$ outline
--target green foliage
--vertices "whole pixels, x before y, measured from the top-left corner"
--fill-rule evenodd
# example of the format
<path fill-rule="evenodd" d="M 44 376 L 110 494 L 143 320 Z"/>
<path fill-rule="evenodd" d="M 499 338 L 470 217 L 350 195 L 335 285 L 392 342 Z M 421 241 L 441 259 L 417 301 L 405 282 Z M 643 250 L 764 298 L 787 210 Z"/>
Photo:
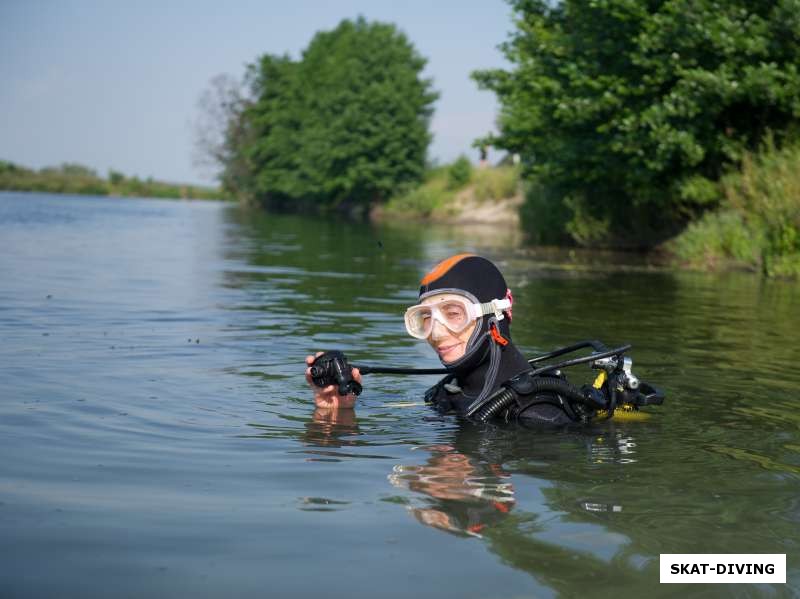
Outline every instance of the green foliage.
<path fill-rule="evenodd" d="M 667 247 L 683 263 L 694 268 L 713 269 L 737 262 L 746 267 L 756 269 L 760 266 L 762 240 L 759 231 L 751 229 L 740 212 L 733 210 L 723 210 L 708 213 L 690 224 L 682 234 L 670 242 Z"/>
<path fill-rule="evenodd" d="M 679 186 L 677 190 L 680 197 L 684 202 L 702 206 L 706 205 L 711 206 L 718 205 L 720 198 L 720 189 L 718 184 L 700 175 L 688 176 Z"/>
<path fill-rule="evenodd" d="M 224 197 L 218 189 L 195 186 L 180 185 L 156 181 L 151 178 L 144 182 L 135 177 L 129 178 L 111 169 L 108 180 L 98 177 L 95 171 L 82 165 L 72 164 L 65 164 L 58 167 L 46 167 L 38 171 L 19 166 L 9 162 L 0 161 L 0 190 L 27 191 L 36 191 L 50 193 L 58 193 L 149 197 L 207 199 L 220 199 Z"/>
<path fill-rule="evenodd" d="M 427 181 L 421 185 L 412 187 L 406 192 L 393 197 L 385 204 L 386 213 L 407 217 L 429 217 L 435 212 L 442 209 L 453 200 L 453 191 L 448 188 L 446 177 L 437 177 Z"/>
<path fill-rule="evenodd" d="M 0 175 L 18 172 L 21 168 L 16 165 L 7 161 L 0 160 Z"/>
<path fill-rule="evenodd" d="M 448 171 L 451 165 L 434 163 L 435 164 L 429 164 L 426 168 L 423 175 L 423 182 L 429 182 L 435 179 L 440 179 L 448 177 Z"/>
<path fill-rule="evenodd" d="M 468 158 L 462 154 L 458 157 L 448 169 L 448 188 L 455 190 L 463 187 L 470 182 L 473 170 L 472 165 Z"/>
<path fill-rule="evenodd" d="M 480 202 L 506 199 L 518 194 L 520 183 L 518 169 L 509 166 L 475 169 L 470 166 L 471 177 L 466 184 L 455 187 L 453 183 L 453 172 L 461 169 L 460 162 L 467 159 L 460 156 L 454 163 L 429 169 L 425 174 L 422 185 L 408 185 L 406 190 L 390 198 L 384 207 L 387 213 L 402 217 L 423 218 L 432 216 L 447 217 L 459 212 L 464 203 L 473 200 Z"/>
<path fill-rule="evenodd" d="M 64 163 L 57 167 L 46 167 L 39 171 L 43 174 L 51 174 L 56 176 L 60 176 L 76 178 L 93 179 L 97 179 L 97 172 L 89 167 L 75 163 Z"/>
<path fill-rule="evenodd" d="M 670 248 L 679 259 L 694 266 L 712 267 L 731 261 L 763 270 L 768 276 L 800 276 L 800 144 L 791 145 L 781 150 L 777 150 L 770 137 L 759 154 L 744 154 L 741 170 L 722 177 L 721 188 L 724 194 L 724 210 L 708 213 L 691 225 L 671 243 Z"/>
<path fill-rule="evenodd" d="M 124 175 L 121 173 L 113 170 L 109 170 L 108 180 L 111 185 L 116 186 L 122 184 L 125 179 Z"/>
<path fill-rule="evenodd" d="M 791 253 L 793 254 L 783 255 L 769 256 L 765 263 L 764 269 L 767 276 L 790 278 L 796 278 L 800 277 L 800 253 Z"/>
<path fill-rule="evenodd" d="M 588 201 L 584 196 L 578 194 L 563 198 L 563 202 L 571 217 L 566 224 L 566 231 L 574 240 L 583 245 L 593 245 L 601 242 L 608 237 L 610 226 L 610 220 L 609 215 L 595 216 Z"/>
<path fill-rule="evenodd" d="M 520 184 L 520 176 L 519 169 L 513 166 L 500 166 L 492 168 L 480 168 L 473 171 L 472 177 L 471 181 L 474 187 L 474 196 L 478 201 L 497 200 L 512 197 L 518 193 Z"/>
<path fill-rule="evenodd" d="M 516 16 L 516 30 L 503 48 L 514 69 L 478 71 L 473 75 L 481 87 L 495 91 L 501 103 L 500 134 L 485 141 L 522 156 L 527 176 L 532 176 L 555 197 L 573 198 L 565 207 L 580 221 L 609 224 L 605 237 L 635 237 L 650 245 L 689 217 L 718 203 L 720 196 L 715 185 L 723 173 L 759 144 L 769 129 L 781 135 L 800 120 L 800 4 L 797 0 L 749 1 L 681 0 L 646 2 L 627 0 L 570 0 L 554 3 L 543 0 L 510 0 Z M 568 231 L 579 236 L 584 227 L 574 226 Z"/>
<path fill-rule="evenodd" d="M 800 274 L 800 203 L 800 142 L 777 151 L 770 136 L 762 152 L 756 155 L 746 154 L 742 162 L 741 172 L 726 176 L 722 183 L 727 202 L 744 216 L 752 226 L 763 232 L 764 238 L 763 257 L 765 272 L 772 275 Z"/>
<path fill-rule="evenodd" d="M 394 25 L 367 22 L 361 17 L 355 21 L 344 20 L 333 31 L 317 33 L 297 62 L 286 56 L 263 55 L 247 72 L 252 99 L 229 128 L 230 152 L 223 177 L 223 184 L 274 205 L 289 206 L 309 202 L 326 206 L 366 204 L 388 198 L 397 188 L 422 179 L 429 140 L 428 123 L 436 96 L 429 81 L 419 77 L 426 62 Z"/>
<path fill-rule="evenodd" d="M 572 215 L 560 196 L 552 193 L 550 189 L 540 184 L 534 179 L 529 179 L 525 184 L 525 202 L 520 211 L 520 220 L 529 242 L 540 245 L 560 245 L 569 241 L 567 227 Z"/>

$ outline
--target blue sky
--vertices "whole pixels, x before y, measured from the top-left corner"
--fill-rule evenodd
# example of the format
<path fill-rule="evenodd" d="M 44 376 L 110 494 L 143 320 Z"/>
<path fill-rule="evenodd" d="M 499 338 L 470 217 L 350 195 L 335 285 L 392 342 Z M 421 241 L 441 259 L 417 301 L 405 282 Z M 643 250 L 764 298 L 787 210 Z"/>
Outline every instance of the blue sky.
<path fill-rule="evenodd" d="M 85 164 L 105 175 L 110 167 L 130 175 L 184 182 L 202 182 L 208 178 L 192 164 L 193 122 L 198 116 L 197 101 L 213 76 L 224 73 L 240 77 L 246 65 L 265 53 L 298 55 L 317 31 L 334 28 L 342 19 L 364 15 L 367 19 L 396 23 L 428 61 L 426 73 L 441 94 L 432 123 L 431 157 L 448 162 L 464 151 L 475 161 L 477 153 L 469 147 L 473 139 L 492 130 L 498 105 L 492 92 L 479 91 L 468 75 L 473 69 L 508 65 L 497 47 L 512 29 L 510 8 L 503 0 L 437 1 L 340 0 L 248 1 L 154 1 L 0 0 L 0 159 L 37 168 L 69 161 Z"/>

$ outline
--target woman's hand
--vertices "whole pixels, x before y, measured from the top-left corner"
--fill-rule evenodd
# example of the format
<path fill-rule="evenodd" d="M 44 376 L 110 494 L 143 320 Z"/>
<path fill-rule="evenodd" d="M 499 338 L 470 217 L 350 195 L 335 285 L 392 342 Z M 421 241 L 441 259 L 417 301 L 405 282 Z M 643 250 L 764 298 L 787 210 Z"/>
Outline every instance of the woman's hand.
<path fill-rule="evenodd" d="M 319 387 L 314 384 L 310 374 L 310 366 L 318 356 L 322 355 L 323 352 L 319 352 L 314 356 L 308 355 L 305 359 L 306 366 L 305 375 L 306 380 L 314 393 L 315 404 L 317 408 L 349 409 L 354 407 L 356 400 L 356 395 L 350 394 L 343 396 L 338 394 L 336 385 L 329 385 L 325 387 Z M 361 374 L 357 368 L 352 368 L 352 378 L 361 385 L 362 379 Z"/>

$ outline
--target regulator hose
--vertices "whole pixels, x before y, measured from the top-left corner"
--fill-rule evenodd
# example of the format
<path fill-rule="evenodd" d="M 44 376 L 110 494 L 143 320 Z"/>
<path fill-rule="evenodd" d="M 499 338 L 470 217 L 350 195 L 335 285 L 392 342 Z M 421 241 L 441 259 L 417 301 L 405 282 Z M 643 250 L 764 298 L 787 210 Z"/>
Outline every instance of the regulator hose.
<path fill-rule="evenodd" d="M 485 423 L 501 410 L 509 405 L 518 397 L 517 393 L 508 387 L 504 387 L 492 397 L 488 399 L 484 405 L 474 414 L 473 419 L 479 422 Z"/>
<path fill-rule="evenodd" d="M 533 395 L 543 392 L 554 392 L 572 402 L 576 402 L 585 405 L 589 403 L 581 391 L 567 381 L 559 378 L 549 377 L 540 377 L 532 380 L 529 394 Z M 473 412 L 473 417 L 476 421 L 484 423 L 515 401 L 520 395 L 511 387 L 503 387 L 500 391 L 486 401 L 477 411 Z"/>

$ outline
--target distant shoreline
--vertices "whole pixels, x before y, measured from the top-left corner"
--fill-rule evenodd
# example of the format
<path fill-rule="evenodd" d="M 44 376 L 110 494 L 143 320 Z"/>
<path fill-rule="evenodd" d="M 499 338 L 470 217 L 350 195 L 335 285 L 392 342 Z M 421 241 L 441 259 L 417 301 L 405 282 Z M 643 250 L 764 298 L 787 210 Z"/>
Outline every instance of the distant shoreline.
<path fill-rule="evenodd" d="M 127 195 L 96 193 L 64 191 L 58 192 L 34 190 L 0 188 L 0 198 L 4 194 L 30 194 L 34 195 L 38 194 L 52 196 L 59 196 L 91 199 L 92 198 L 100 199 L 123 200 L 145 200 L 196 201 L 207 202 L 209 201 L 231 203 L 236 203 L 232 198 L 192 197 L 179 197 L 147 195 Z"/>
<path fill-rule="evenodd" d="M 149 178 L 143 180 L 136 177 L 128 177 L 118 171 L 110 170 L 107 178 L 100 177 L 94 170 L 79 164 L 63 164 L 58 167 L 48 167 L 38 170 L 32 169 L 4 161 L 0 161 L 0 191 L 36 192 L 43 193 L 114 197 L 176 199 L 227 200 L 232 199 L 219 188 L 159 181 Z"/>

